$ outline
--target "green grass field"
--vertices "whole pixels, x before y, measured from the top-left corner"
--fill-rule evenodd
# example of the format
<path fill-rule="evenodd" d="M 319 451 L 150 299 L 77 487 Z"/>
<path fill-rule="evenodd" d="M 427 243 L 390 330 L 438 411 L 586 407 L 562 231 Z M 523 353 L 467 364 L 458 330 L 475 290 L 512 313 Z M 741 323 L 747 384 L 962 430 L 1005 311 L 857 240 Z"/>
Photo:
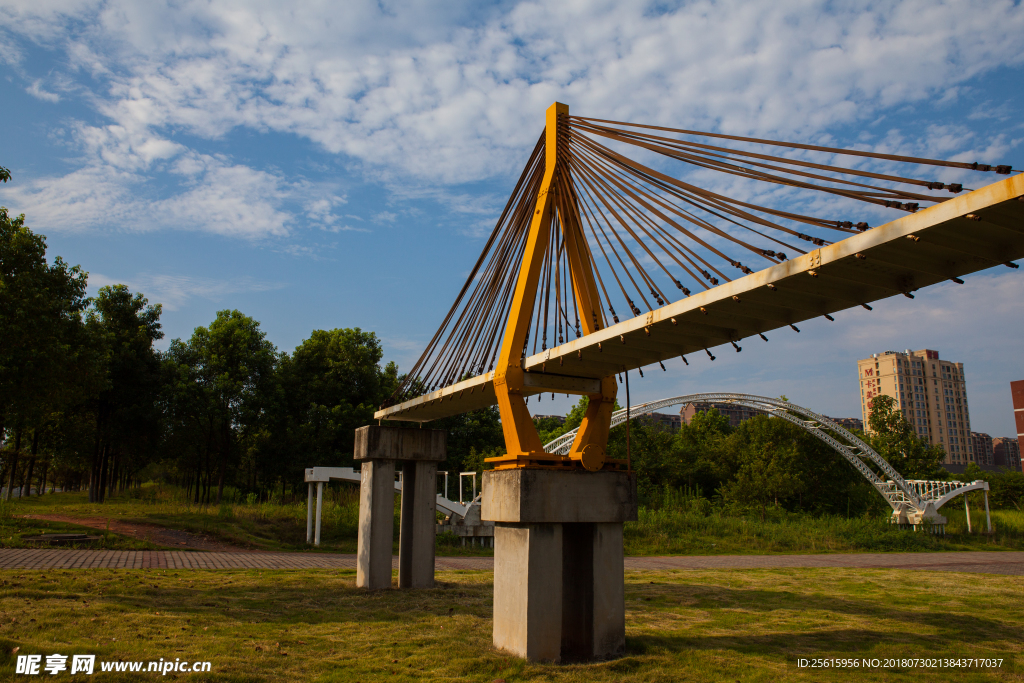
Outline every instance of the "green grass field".
<path fill-rule="evenodd" d="M 779 511 L 762 521 L 755 515 L 732 515 L 717 511 L 708 513 L 680 510 L 662 510 L 641 508 L 638 522 L 625 524 L 624 537 L 627 555 L 683 555 L 917 551 L 939 551 L 1024 549 L 1024 512 L 1009 510 L 991 511 L 994 534 L 980 533 L 985 530 L 984 512 L 972 511 L 973 533 L 968 533 L 963 507 L 940 510 L 948 519 L 945 536 L 895 527 L 883 518 L 816 517 Z"/>
<path fill-rule="evenodd" d="M 758 515 L 724 510 L 700 500 L 701 505 L 654 509 L 641 507 L 639 522 L 625 524 L 626 553 L 632 555 L 797 553 L 1024 549 L 1024 511 L 992 510 L 994 534 L 985 534 L 984 512 L 979 501 L 972 502 L 973 533 L 968 533 L 962 502 L 944 507 L 941 512 L 950 518 L 945 536 L 895 528 L 884 518 L 819 517 L 773 510 L 763 522 Z M 275 551 L 312 551 L 305 543 L 306 500 L 290 502 L 233 502 L 214 507 L 189 504 L 181 490 L 165 486 L 146 486 L 112 498 L 101 505 L 89 504 L 85 493 L 48 494 L 0 505 L 0 547 L 24 547 L 21 536 L 72 528 L 65 523 L 23 519 L 22 515 L 58 515 L 73 518 L 102 518 L 149 524 L 201 534 L 238 547 Z M 329 491 L 324 500 L 321 552 L 355 553 L 358 503 L 355 487 L 339 487 Z M 103 547 L 133 549 L 153 548 L 153 544 L 109 534 Z M 441 541 L 437 551 L 444 555 L 489 555 L 489 549 L 463 547 Z"/>
<path fill-rule="evenodd" d="M 10 570 L 0 572 L 0 671 L 11 681 L 16 654 L 96 654 L 98 661 L 155 661 L 161 658 L 212 662 L 210 674 L 177 674 L 191 681 L 559 681 L 576 682 L 743 681 L 1022 681 L 1016 662 L 1021 653 L 1020 623 L 1024 622 L 1024 594 L 1019 577 L 931 572 L 834 569 L 645 572 L 626 574 L 627 652 L 621 659 L 588 664 L 530 664 L 491 649 L 491 573 L 482 572 L 439 572 L 437 588 L 431 590 L 368 592 L 355 589 L 352 571 Z M 797 668 L 797 658 L 897 658 L 954 656 L 1003 659 L 1003 668 L 993 671 L 897 669 L 815 670 Z M 148 680 L 138 674 L 97 674 L 97 680 Z"/>

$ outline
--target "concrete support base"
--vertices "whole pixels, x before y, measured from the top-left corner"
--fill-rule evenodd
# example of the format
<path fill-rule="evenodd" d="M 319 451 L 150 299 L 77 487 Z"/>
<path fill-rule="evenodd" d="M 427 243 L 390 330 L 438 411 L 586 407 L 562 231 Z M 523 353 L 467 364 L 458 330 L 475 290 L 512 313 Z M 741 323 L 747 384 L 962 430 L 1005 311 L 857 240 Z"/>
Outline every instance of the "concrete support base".
<path fill-rule="evenodd" d="M 391 587 L 391 566 L 394 516 L 394 491 L 395 461 L 375 460 L 363 462 L 361 472 L 357 556 L 357 570 L 356 585 L 363 588 L 380 589 Z"/>
<path fill-rule="evenodd" d="M 403 467 L 403 476 L 399 552 L 399 588 L 432 588 L 434 583 L 436 507 L 436 483 L 437 463 L 428 461 L 406 461 Z"/>
<path fill-rule="evenodd" d="M 396 464 L 401 464 L 403 471 L 399 550 L 399 588 L 428 588 L 434 585 L 437 462 L 444 460 L 446 453 L 446 439 L 443 430 L 416 430 L 377 426 L 368 426 L 355 430 L 355 461 L 362 461 L 356 586 L 376 590 L 390 587 L 394 515 L 394 493 Z"/>
<path fill-rule="evenodd" d="M 562 602 L 562 527 L 557 524 L 527 525 L 513 525 L 495 524 L 493 639 L 495 647 L 534 661 L 558 661 L 561 654 Z"/>
<path fill-rule="evenodd" d="M 493 638 L 496 647 L 534 661 L 581 661 L 619 656 L 625 652 L 625 624 L 622 522 L 636 518 L 635 480 L 630 474 L 615 472 L 585 473 L 538 470 L 515 470 L 484 473 L 483 519 L 495 521 L 494 619 Z M 550 500 L 550 493 L 566 494 Z"/>
<path fill-rule="evenodd" d="M 622 523 L 579 523 L 518 525 L 497 523 L 495 529 L 494 610 L 493 641 L 496 647 L 533 661 L 582 661 L 620 656 L 625 650 L 624 589 Z"/>

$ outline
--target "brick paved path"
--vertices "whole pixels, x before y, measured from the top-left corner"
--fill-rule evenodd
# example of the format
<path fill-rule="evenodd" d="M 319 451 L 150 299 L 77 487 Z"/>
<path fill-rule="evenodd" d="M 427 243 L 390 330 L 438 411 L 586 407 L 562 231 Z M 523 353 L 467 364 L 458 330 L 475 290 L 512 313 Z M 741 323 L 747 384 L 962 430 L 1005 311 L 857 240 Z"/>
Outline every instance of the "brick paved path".
<path fill-rule="evenodd" d="M 117 551 L 50 549 L 0 549 L 0 569 L 135 568 L 204 569 L 234 569 L 253 568 L 268 569 L 355 568 L 355 555 L 308 553 L 245 553 L 166 551 Z M 1024 575 L 1024 552 L 975 552 L 797 555 L 630 557 L 625 558 L 625 570 L 772 568 L 845 567 L 949 571 Z M 437 557 L 437 570 L 493 570 L 493 559 L 489 557 Z M 397 569 L 397 556 L 392 566 Z"/>

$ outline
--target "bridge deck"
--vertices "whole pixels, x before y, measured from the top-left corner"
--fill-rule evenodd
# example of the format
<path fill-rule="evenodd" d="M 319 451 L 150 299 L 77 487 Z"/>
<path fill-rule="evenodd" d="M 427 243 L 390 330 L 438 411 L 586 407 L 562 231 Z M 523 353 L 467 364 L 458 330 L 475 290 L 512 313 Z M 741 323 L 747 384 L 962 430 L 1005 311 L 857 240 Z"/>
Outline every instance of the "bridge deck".
<path fill-rule="evenodd" d="M 1024 257 L 1024 174 L 1018 174 L 785 262 L 705 291 L 525 359 L 528 374 L 526 396 L 543 392 L 584 393 L 595 391 L 597 378 L 703 350 L 813 318 L 907 292 Z M 492 371 L 377 412 L 374 418 L 425 422 L 495 404 Z"/>

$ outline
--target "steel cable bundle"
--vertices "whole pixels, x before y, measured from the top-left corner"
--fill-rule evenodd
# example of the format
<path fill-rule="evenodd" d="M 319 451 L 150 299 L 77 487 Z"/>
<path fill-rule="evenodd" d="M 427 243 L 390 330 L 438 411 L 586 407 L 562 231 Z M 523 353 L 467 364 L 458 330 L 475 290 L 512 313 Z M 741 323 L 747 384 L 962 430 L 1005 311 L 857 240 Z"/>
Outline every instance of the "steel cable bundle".
<path fill-rule="evenodd" d="M 581 337 L 580 313 L 569 263 L 572 257 L 593 270 L 598 287 L 599 310 L 588 311 L 595 329 L 606 327 L 606 314 L 616 324 L 624 305 L 634 317 L 690 294 L 692 286 L 708 289 L 731 280 L 731 268 L 745 275 L 832 242 L 827 236 L 838 233 L 840 238 L 871 228 L 866 221 L 839 216 L 814 216 L 742 200 L 703 188 L 629 158 L 616 148 L 634 147 L 647 156 L 658 155 L 690 167 L 782 189 L 834 197 L 830 210 L 862 203 L 910 213 L 940 201 L 964 190 L 963 185 L 838 165 L 801 157 L 815 154 L 876 160 L 906 168 L 927 166 L 1008 174 L 1015 171 L 1009 166 L 953 162 L 562 115 L 559 119 L 558 161 L 550 190 L 553 199 L 552 228 L 544 254 L 523 357 Z M 542 135 L 459 295 L 429 344 L 386 405 L 392 405 L 494 369 L 545 171 L 545 139 Z M 713 144 L 717 140 L 790 150 L 786 156 Z M 756 259 L 754 268 L 739 258 Z M 580 239 L 564 239 L 567 232 Z"/>

